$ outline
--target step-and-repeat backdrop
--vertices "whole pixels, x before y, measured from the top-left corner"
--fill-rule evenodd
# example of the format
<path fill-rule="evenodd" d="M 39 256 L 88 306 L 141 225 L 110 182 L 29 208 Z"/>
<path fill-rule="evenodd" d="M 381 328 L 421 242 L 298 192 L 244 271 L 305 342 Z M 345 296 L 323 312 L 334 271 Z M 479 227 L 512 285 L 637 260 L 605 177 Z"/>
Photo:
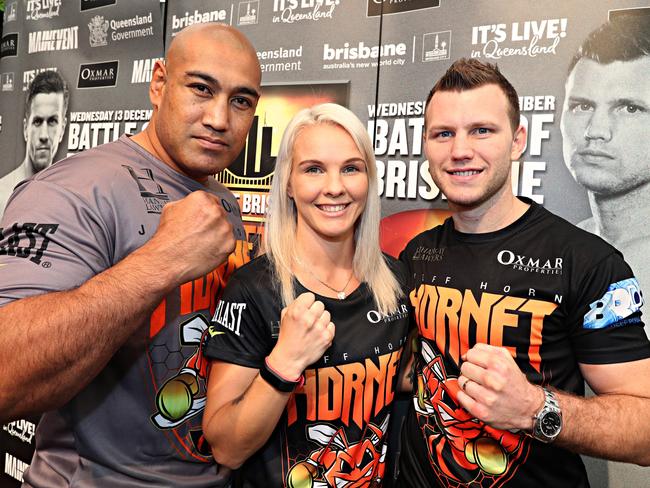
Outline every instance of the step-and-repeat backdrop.
<path fill-rule="evenodd" d="M 0 207 L 26 168 L 37 172 L 60 158 L 141 130 L 151 115 L 147 91 L 153 65 L 179 30 L 194 23 L 216 21 L 242 29 L 256 47 L 263 73 L 263 92 L 245 150 L 230 168 L 217 177 L 237 195 L 252 243 L 258 242 L 281 133 L 296 110 L 328 100 L 347 106 L 362 119 L 374 141 L 383 208 L 382 237 L 386 251 L 397 254 L 407 239 L 448 216 L 446 201 L 429 176 L 422 145 L 424 101 L 432 85 L 457 57 L 471 57 L 497 64 L 519 92 L 523 124 L 528 128 L 527 150 L 518 161 L 513 161 L 513 188 L 517 194 L 529 197 L 570 221 L 602 235 L 622 249 L 644 288 L 650 288 L 650 242 L 645 218 L 650 207 L 650 140 L 646 134 L 650 119 L 650 81 L 646 73 L 633 80 L 621 61 L 587 80 L 597 104 L 616 87 L 637 87 L 632 96 L 627 92 L 600 122 L 602 135 L 585 135 L 589 128 L 562 123 L 563 114 L 596 107 L 564 103 L 569 61 L 590 32 L 617 15 L 631 19 L 628 37 L 641 39 L 650 37 L 650 0 L 501 1 L 497 0 L 171 0 L 164 4 L 156 0 L 7 0 L 5 6 L 0 55 Z M 1 486 L 18 486 L 32 455 L 36 417 L 5 424 L 0 432 Z M 595 487 L 644 486 L 650 473 L 637 467 L 588 460 L 591 482 Z M 601 158 L 609 162 L 588 172 L 570 171 L 569 153 L 587 137 L 601 137 Z M 49 104 L 38 104 L 40 86 L 46 82 L 62 87 Z M 617 45 L 611 44 L 608 51 L 616 55 Z"/>

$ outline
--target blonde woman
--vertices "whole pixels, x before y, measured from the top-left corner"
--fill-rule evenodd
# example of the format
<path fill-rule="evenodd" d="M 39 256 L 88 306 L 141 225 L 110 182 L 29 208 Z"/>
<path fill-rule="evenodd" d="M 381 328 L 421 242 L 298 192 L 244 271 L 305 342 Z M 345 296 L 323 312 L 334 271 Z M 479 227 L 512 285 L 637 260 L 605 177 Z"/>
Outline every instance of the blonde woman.
<path fill-rule="evenodd" d="M 277 160 L 265 233 L 266 253 L 242 268 L 231 278 L 216 311 L 204 351 L 212 361 L 203 428 L 218 463 L 239 470 L 234 486 L 255 487 L 303 487 L 382 486 L 391 405 L 398 381 L 399 362 L 408 330 L 408 309 L 401 288 L 405 278 L 398 262 L 382 254 L 379 245 L 380 205 L 373 148 L 362 122 L 349 110 L 336 104 L 322 104 L 299 112 L 288 125 L 282 140 Z"/>

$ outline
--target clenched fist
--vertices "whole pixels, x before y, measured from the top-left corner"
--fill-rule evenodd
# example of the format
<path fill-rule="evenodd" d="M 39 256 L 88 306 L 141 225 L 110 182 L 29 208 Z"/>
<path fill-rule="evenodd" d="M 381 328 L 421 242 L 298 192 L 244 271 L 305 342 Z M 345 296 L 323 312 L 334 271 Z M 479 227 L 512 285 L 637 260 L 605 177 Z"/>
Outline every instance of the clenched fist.
<path fill-rule="evenodd" d="M 158 229 L 149 242 L 143 246 L 142 251 L 147 253 L 152 261 L 168 269 L 175 277 L 176 285 L 186 282 L 208 273 L 223 263 L 233 251 L 236 243 L 232 227 L 218 197 L 204 191 L 195 191 L 182 199 L 165 205 L 162 212 Z"/>
<path fill-rule="evenodd" d="M 278 341 L 268 359 L 270 365 L 284 377 L 290 379 L 299 377 L 308 366 L 319 360 L 332 343 L 335 333 L 335 326 L 331 321 L 330 313 L 326 311 L 323 303 L 315 300 L 314 294 L 308 292 L 300 295 L 288 306 L 281 312 L 281 323 Z"/>

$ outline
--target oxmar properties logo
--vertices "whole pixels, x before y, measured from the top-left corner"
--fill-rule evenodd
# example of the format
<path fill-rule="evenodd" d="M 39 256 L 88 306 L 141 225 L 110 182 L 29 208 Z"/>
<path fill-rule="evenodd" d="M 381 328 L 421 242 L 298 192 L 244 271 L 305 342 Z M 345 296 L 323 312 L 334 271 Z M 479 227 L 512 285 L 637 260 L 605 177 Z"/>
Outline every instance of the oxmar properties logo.
<path fill-rule="evenodd" d="M 92 88 L 114 86 L 116 85 L 118 72 L 118 61 L 110 61 L 108 62 L 89 64 L 84 64 L 80 65 L 78 83 L 78 88 Z"/>
<path fill-rule="evenodd" d="M 429 8 L 438 7 L 440 6 L 440 0 L 367 0 L 367 17 L 398 13 Z"/>
<path fill-rule="evenodd" d="M 0 46 L 0 58 L 8 56 L 16 56 L 18 47 L 18 33 L 12 33 L 4 36 L 1 41 Z"/>
<path fill-rule="evenodd" d="M 334 11 L 340 4 L 342 0 L 273 0 L 273 12 L 272 23 L 292 23 L 302 21 L 317 21 L 321 20 L 332 19 Z"/>

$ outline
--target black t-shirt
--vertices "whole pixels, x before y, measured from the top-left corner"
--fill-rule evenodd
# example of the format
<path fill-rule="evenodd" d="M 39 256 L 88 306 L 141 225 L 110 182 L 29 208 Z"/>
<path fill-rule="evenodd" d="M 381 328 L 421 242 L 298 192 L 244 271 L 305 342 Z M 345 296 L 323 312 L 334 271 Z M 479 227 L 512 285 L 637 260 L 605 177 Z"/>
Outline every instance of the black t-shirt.
<path fill-rule="evenodd" d="M 507 347 L 530 382 L 584 395 L 584 381 L 578 363 L 603 364 L 630 361 L 650 357 L 650 348 L 640 316 L 641 292 L 632 272 L 619 252 L 599 238 L 581 230 L 530 201 L 531 206 L 521 218 L 506 228 L 486 234 L 465 234 L 455 230 L 452 219 L 413 238 L 400 257 L 410 271 L 410 300 L 414 307 L 419 333 L 415 359 L 418 384 L 404 426 L 400 464 L 400 479 L 405 486 L 485 487 L 500 486 L 535 487 L 588 487 L 586 472 L 578 455 L 534 440 L 525 434 L 495 429 L 472 417 L 456 403 L 460 356 L 477 342 Z"/>
<path fill-rule="evenodd" d="M 311 477 L 312 487 L 337 487 L 343 482 L 358 481 L 354 486 L 381 486 L 385 467 L 390 411 L 397 385 L 399 362 L 408 331 L 409 311 L 406 297 L 401 300 L 397 310 L 386 316 L 380 315 L 368 287 L 363 283 L 344 300 L 315 295 L 324 304 L 336 326 L 335 338 L 332 345 L 318 362 L 307 368 L 305 385 L 292 394 L 285 411 L 267 443 L 244 464 L 237 475 L 241 487 L 257 487 L 308 486 L 301 484 Z M 271 275 L 269 260 L 261 256 L 238 270 L 231 278 L 218 305 L 204 350 L 205 355 L 210 358 L 259 369 L 277 341 L 282 301 Z M 401 282 L 406 282 L 403 267 L 398 261 L 386 257 L 391 268 Z M 307 291 L 300 283 L 295 282 L 297 295 Z"/>

